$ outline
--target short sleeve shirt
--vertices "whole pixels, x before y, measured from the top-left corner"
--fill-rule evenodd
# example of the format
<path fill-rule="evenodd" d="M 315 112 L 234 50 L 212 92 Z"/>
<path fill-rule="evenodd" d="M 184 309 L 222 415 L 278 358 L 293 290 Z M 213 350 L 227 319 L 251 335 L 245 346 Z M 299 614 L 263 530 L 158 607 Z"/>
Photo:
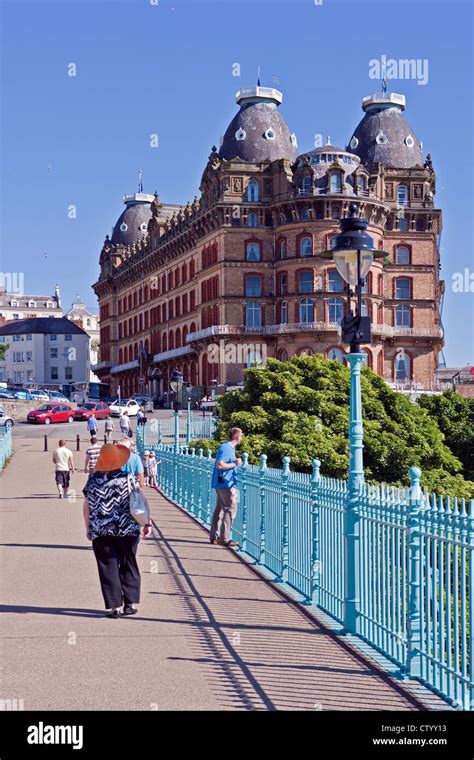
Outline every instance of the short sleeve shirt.
<path fill-rule="evenodd" d="M 55 449 L 54 454 L 55 463 L 56 467 L 56 471 L 69 471 L 70 467 L 70 461 L 72 457 L 72 452 L 66 446 Z"/>
<path fill-rule="evenodd" d="M 217 462 L 221 461 L 225 463 L 231 463 L 236 462 L 236 454 L 235 447 L 229 442 L 225 442 L 219 446 L 217 453 L 212 477 L 211 486 L 213 488 L 231 488 L 236 487 L 237 483 L 236 468 L 232 468 L 227 470 L 221 471 L 217 470 Z"/>
<path fill-rule="evenodd" d="M 131 515 L 129 503 L 131 491 L 133 487 L 132 479 L 128 474 L 119 470 L 117 471 L 92 473 L 83 490 L 84 495 L 88 498 L 90 512 L 89 521 L 89 528 L 91 540 L 103 536 L 140 536 L 140 526 Z"/>
<path fill-rule="evenodd" d="M 126 463 L 122 467 L 122 471 L 126 473 L 131 474 L 135 476 L 144 473 L 144 468 L 141 459 L 137 453 L 132 452 L 129 458 Z"/>

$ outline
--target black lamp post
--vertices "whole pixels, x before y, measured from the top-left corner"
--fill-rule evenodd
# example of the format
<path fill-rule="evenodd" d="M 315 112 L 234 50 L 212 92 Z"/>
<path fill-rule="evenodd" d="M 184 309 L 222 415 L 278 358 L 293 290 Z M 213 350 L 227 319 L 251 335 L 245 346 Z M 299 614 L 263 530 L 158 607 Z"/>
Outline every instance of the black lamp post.
<path fill-rule="evenodd" d="M 363 431 L 361 385 L 361 368 L 367 356 L 360 349 L 361 343 L 371 343 L 370 318 L 362 316 L 362 290 L 366 277 L 375 258 L 382 258 L 388 255 L 375 249 L 374 240 L 367 232 L 368 220 L 359 217 L 357 204 L 353 203 L 349 208 L 349 217 L 340 220 L 341 231 L 334 239 L 331 249 L 318 255 L 324 258 L 333 260 L 343 280 L 347 283 L 348 309 L 342 320 L 342 342 L 350 344 L 350 353 L 346 356 L 350 367 L 350 404 L 349 441 L 350 457 L 348 479 L 348 494 L 344 512 L 345 534 L 344 554 L 345 560 L 345 570 L 344 627 L 346 632 L 359 633 L 358 615 L 359 605 L 359 493 L 364 481 L 363 460 Z M 355 294 L 356 300 L 355 314 L 352 309 L 352 299 Z"/>

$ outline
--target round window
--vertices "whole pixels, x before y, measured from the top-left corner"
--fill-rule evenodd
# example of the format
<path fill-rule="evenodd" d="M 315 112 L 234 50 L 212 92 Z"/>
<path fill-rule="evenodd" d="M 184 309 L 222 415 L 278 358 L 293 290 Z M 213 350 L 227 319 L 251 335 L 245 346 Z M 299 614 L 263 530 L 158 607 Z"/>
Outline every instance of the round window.
<path fill-rule="evenodd" d="M 140 230 L 144 232 L 148 231 L 147 230 L 147 225 L 146 223 L 142 223 L 140 226 Z"/>
<path fill-rule="evenodd" d="M 359 143 L 358 139 L 354 136 L 353 136 L 350 142 L 350 148 L 353 149 L 357 148 L 357 147 Z"/>
<path fill-rule="evenodd" d="M 235 139 L 238 141 L 240 141 L 245 140 L 246 136 L 246 131 L 241 128 L 240 128 L 236 131 L 235 135 Z"/>
<path fill-rule="evenodd" d="M 291 136 L 291 143 L 295 146 L 297 146 L 297 139 L 295 133 L 292 133 Z"/>
<path fill-rule="evenodd" d="M 389 141 L 388 140 L 386 136 L 383 132 L 384 131 L 381 131 L 377 134 L 376 139 L 377 144 L 385 144 Z"/>
<path fill-rule="evenodd" d="M 414 140 L 412 136 L 410 135 L 408 135 L 405 139 L 404 141 L 407 146 L 411 148 L 414 146 Z"/>
<path fill-rule="evenodd" d="M 264 134 L 265 138 L 269 140 L 274 140 L 276 136 L 274 131 L 272 130 L 274 129 L 267 129 Z"/>
<path fill-rule="evenodd" d="M 127 224 L 123 222 L 120 226 L 120 231 L 122 232 L 126 232 L 128 230 L 128 226 Z"/>

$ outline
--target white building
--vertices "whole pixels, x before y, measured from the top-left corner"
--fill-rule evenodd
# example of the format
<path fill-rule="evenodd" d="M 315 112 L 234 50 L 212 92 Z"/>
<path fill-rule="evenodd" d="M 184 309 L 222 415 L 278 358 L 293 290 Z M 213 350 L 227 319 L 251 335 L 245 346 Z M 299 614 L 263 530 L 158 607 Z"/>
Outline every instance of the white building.
<path fill-rule="evenodd" d="M 0 342 L 9 346 L 0 365 L 0 381 L 18 385 L 36 385 L 42 387 L 58 387 L 70 384 L 88 384 L 90 373 L 89 345 L 90 341 L 89 335 L 77 325 L 64 317 L 56 318 L 40 318 L 36 317 L 24 320 L 12 320 L 0 326 Z"/>
<path fill-rule="evenodd" d="M 90 354 L 89 359 L 91 368 L 96 364 L 98 363 L 99 344 L 100 336 L 99 317 L 90 312 L 87 308 L 78 293 L 70 310 L 64 315 L 69 319 L 85 331 L 90 336 Z M 89 382 L 99 382 L 99 378 L 90 370 Z"/>
<path fill-rule="evenodd" d="M 49 295 L 26 295 L 15 292 L 8 292 L 4 285 L 0 285 L 0 322 L 11 320 L 20 320 L 32 318 L 47 317 L 62 318 L 61 296 L 58 284 L 55 287 L 55 292 L 53 296 Z M 21 288 L 16 288 L 16 290 L 21 290 Z"/>

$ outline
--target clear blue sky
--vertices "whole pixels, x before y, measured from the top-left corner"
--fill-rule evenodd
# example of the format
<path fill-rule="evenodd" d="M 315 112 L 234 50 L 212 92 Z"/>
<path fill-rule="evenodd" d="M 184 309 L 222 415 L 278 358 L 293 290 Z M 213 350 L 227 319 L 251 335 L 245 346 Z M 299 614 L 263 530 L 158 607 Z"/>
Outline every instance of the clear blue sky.
<path fill-rule="evenodd" d="M 255 84 L 257 65 L 262 68 L 262 84 L 278 83 L 285 96 L 281 111 L 297 137 L 301 152 L 312 147 L 315 133 L 329 134 L 333 143 L 345 146 L 362 115 L 360 98 L 380 88 L 369 77 L 369 59 L 381 57 L 429 59 L 429 83 L 393 80 L 388 89 L 407 95 L 407 119 L 423 144 L 424 153 L 431 153 L 438 179 L 437 205 L 443 209 L 442 274 L 447 283 L 443 319 L 446 331 L 445 357 L 450 367 L 474 361 L 474 293 L 452 293 L 452 274 L 467 269 L 474 271 L 472 240 L 473 208 L 472 7 L 470 0 L 324 0 L 320 7 L 310 0 L 158 0 L 75 0 L 0 1 L 3 18 L 2 63 L 1 73 L 3 124 L 1 143 L 2 271 L 25 271 L 25 292 L 50 292 L 58 281 L 67 307 L 79 291 L 89 306 L 97 308 L 91 285 L 97 278 L 100 247 L 122 210 L 122 195 L 136 190 L 138 168 L 144 170 L 144 191 L 157 191 L 164 202 L 185 202 L 194 197 L 212 144 L 216 145 L 236 110 L 234 95 L 239 87 Z M 150 148 L 149 134 L 158 132 L 159 148 Z M 77 220 L 68 219 L 68 205 L 77 206 Z M 234 62 L 241 64 L 241 78 L 231 76 Z M 77 64 L 77 77 L 66 75 L 69 63 Z"/>

